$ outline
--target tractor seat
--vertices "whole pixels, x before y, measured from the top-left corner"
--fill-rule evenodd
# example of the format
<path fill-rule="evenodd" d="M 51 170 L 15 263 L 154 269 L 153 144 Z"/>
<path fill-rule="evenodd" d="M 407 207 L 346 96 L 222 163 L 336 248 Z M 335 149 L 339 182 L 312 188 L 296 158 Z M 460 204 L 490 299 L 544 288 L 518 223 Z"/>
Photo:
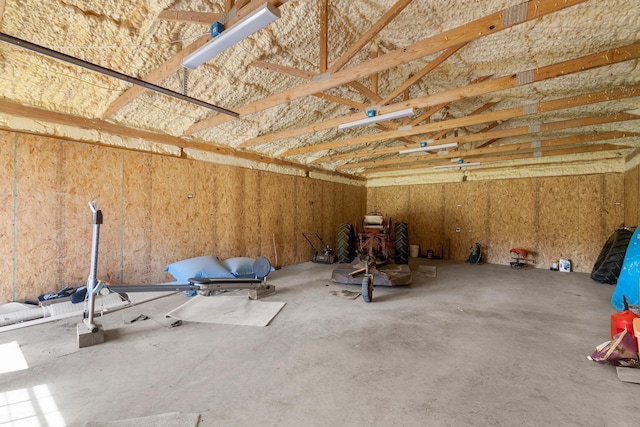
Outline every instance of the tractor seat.
<path fill-rule="evenodd" d="M 382 215 L 368 214 L 369 215 L 365 215 L 364 219 L 363 223 L 364 221 L 365 226 L 370 225 L 382 225 L 384 222 L 384 218 Z"/>

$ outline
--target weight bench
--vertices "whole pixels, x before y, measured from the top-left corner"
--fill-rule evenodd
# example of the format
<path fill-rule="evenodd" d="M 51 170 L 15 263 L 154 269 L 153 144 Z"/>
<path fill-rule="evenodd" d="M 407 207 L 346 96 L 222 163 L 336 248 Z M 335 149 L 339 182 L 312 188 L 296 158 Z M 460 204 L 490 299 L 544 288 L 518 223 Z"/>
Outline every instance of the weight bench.
<path fill-rule="evenodd" d="M 184 291 L 197 291 L 202 294 L 209 295 L 214 291 L 218 290 L 241 289 L 247 289 L 249 293 L 249 298 L 255 300 L 275 293 L 275 286 L 267 284 L 267 277 L 271 270 L 271 265 L 267 258 L 263 257 L 259 257 L 254 261 L 253 268 L 254 277 L 222 278 L 188 278 L 189 284 L 177 284 L 173 285 L 169 284 L 159 285 L 138 285 L 106 286 L 109 290 L 117 293 L 138 292 Z"/>

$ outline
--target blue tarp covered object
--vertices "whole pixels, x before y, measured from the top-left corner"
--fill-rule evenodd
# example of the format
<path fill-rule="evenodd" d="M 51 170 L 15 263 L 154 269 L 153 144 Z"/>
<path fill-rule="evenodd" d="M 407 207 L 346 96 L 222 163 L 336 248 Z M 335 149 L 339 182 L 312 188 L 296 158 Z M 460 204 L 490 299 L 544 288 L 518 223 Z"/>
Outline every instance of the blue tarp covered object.
<path fill-rule="evenodd" d="M 612 306 L 619 312 L 624 311 L 623 295 L 627 301 L 630 305 L 638 305 L 639 301 L 640 258 L 640 227 L 638 227 L 633 234 L 628 245 L 616 286 L 611 299 Z"/>

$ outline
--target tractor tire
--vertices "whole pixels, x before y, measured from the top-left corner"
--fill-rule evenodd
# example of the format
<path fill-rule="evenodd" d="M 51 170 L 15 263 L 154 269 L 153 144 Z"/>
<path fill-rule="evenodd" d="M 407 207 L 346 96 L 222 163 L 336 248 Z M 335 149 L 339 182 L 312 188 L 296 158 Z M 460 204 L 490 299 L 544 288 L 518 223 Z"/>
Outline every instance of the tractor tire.
<path fill-rule="evenodd" d="M 352 243 L 355 237 L 354 230 L 352 224 L 344 223 L 339 226 L 336 242 L 336 252 L 337 258 L 339 263 L 350 263 L 353 259 L 355 255 L 354 254 Z"/>
<path fill-rule="evenodd" d="M 403 222 L 396 222 L 394 225 L 394 244 L 395 242 L 394 250 L 395 260 L 396 264 L 408 264 L 409 248 L 408 233 L 407 224 Z"/>
<path fill-rule="evenodd" d="M 606 242 L 599 255 L 595 263 L 591 273 L 591 278 L 595 281 L 605 284 L 616 284 L 621 270 L 626 251 L 633 233 L 629 229 L 621 228 L 614 231 Z"/>
<path fill-rule="evenodd" d="M 364 302 L 369 303 L 372 301 L 373 283 L 373 275 L 368 274 L 363 277 L 362 284 L 362 294 Z"/>

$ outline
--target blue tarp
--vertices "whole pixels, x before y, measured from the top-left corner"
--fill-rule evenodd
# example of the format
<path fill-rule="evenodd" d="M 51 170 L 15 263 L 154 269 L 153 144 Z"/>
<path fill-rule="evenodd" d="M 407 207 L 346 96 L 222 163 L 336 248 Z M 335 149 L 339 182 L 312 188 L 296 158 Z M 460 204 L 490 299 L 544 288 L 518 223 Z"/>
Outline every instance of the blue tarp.
<path fill-rule="evenodd" d="M 638 305 L 639 301 L 640 258 L 640 226 L 635 231 L 632 236 L 626 252 L 616 286 L 611 299 L 611 304 L 616 310 L 620 312 L 624 310 L 623 295 L 627 300 L 630 305 Z"/>

